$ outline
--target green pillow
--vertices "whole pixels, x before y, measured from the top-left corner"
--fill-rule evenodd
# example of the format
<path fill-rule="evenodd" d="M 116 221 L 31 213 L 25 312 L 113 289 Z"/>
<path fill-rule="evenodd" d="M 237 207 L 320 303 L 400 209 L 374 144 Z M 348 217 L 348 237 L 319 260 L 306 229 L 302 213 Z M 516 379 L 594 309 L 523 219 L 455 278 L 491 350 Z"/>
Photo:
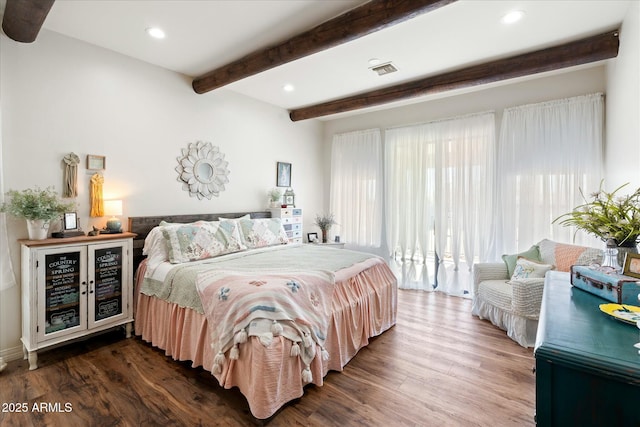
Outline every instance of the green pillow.
<path fill-rule="evenodd" d="M 513 275 L 518 257 L 522 257 L 532 261 L 541 262 L 539 248 L 537 245 L 533 245 L 532 247 L 525 251 L 517 254 L 509 255 L 503 255 L 502 258 L 506 265 L 508 272 L 509 278 Z"/>

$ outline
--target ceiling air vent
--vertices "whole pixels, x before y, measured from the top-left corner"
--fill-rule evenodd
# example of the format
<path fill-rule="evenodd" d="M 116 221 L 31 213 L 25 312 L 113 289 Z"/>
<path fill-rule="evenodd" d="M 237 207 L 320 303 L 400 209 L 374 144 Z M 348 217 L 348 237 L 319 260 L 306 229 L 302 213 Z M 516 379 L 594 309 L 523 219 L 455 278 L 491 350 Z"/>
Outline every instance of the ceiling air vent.
<path fill-rule="evenodd" d="M 395 65 L 390 62 L 389 62 L 382 64 L 371 67 L 369 68 L 374 71 L 380 76 L 398 71 L 398 70 Z"/>

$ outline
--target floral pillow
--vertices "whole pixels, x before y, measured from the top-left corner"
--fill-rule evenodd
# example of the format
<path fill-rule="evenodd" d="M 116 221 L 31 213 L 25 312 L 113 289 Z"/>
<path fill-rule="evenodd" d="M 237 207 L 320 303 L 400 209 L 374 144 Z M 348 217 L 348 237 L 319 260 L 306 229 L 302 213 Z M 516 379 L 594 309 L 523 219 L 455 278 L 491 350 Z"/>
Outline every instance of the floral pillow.
<path fill-rule="evenodd" d="M 241 243 L 238 225 L 236 221 L 198 221 L 190 224 L 174 224 L 161 227 L 163 235 L 166 241 L 169 261 L 173 263 L 180 263 L 210 258 L 224 254 L 245 250 L 246 246 Z"/>
<path fill-rule="evenodd" d="M 251 249 L 283 244 L 287 244 L 289 240 L 280 218 L 261 218 L 257 219 L 241 219 L 239 222 L 242 235 L 246 246 Z"/>
<path fill-rule="evenodd" d="M 522 257 L 519 257 L 516 264 L 511 280 L 515 280 L 533 278 L 544 278 L 547 271 L 553 269 L 553 265 L 539 263 Z"/>

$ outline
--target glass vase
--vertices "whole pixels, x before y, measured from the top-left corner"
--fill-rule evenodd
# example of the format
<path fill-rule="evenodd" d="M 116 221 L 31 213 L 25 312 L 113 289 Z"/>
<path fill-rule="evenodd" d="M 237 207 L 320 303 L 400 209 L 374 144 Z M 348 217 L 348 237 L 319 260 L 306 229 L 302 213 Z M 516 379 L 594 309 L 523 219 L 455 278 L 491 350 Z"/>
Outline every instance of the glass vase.
<path fill-rule="evenodd" d="M 609 267 L 615 269 L 617 272 L 622 273 L 627 253 L 633 253 L 637 254 L 638 252 L 635 242 L 627 243 L 619 246 L 616 241 L 612 239 L 608 239 L 606 245 L 603 255 L 602 267 Z"/>

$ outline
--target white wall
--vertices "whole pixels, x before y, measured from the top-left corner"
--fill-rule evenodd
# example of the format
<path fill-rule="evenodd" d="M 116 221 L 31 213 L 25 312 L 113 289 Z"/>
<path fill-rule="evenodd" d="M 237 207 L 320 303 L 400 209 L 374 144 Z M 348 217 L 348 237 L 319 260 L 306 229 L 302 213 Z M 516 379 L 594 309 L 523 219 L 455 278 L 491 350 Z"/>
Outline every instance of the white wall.
<path fill-rule="evenodd" d="M 607 173 L 607 179 L 613 188 L 626 182 L 631 182 L 630 189 L 640 188 L 640 33 L 640 2 L 632 2 L 621 27 L 619 55 L 615 61 L 610 61 L 607 67 L 607 102 L 605 166 Z"/>
<path fill-rule="evenodd" d="M 80 156 L 78 211 L 84 229 L 89 227 L 89 180 L 91 175 L 84 167 L 87 154 L 106 155 L 104 198 L 122 198 L 124 202 L 124 217 L 133 216 L 262 210 L 267 207 L 267 190 L 275 186 L 276 161 L 292 162 L 292 184 L 297 196 L 296 204 L 305 209 L 305 229 L 313 227 L 314 213 L 322 211 L 322 125 L 317 121 L 291 122 L 286 111 L 226 90 L 218 90 L 205 95 L 194 94 L 187 77 L 43 29 L 34 44 L 20 44 L 0 35 L 0 81 L 3 153 L 2 171 L 5 190 L 54 185 L 59 192 L 62 188 L 62 157 L 72 151 Z M 198 140 L 209 141 L 221 149 L 229 163 L 230 181 L 219 197 L 200 201 L 181 189 L 175 169 L 181 149 Z M 0 356 L 21 357 L 19 285 L 0 293 Z M 9 232 L 14 270 L 19 275 L 19 248 L 15 239 L 28 237 L 24 220 L 9 219 Z M 99 218 L 90 222 L 102 227 L 107 218 Z"/>

